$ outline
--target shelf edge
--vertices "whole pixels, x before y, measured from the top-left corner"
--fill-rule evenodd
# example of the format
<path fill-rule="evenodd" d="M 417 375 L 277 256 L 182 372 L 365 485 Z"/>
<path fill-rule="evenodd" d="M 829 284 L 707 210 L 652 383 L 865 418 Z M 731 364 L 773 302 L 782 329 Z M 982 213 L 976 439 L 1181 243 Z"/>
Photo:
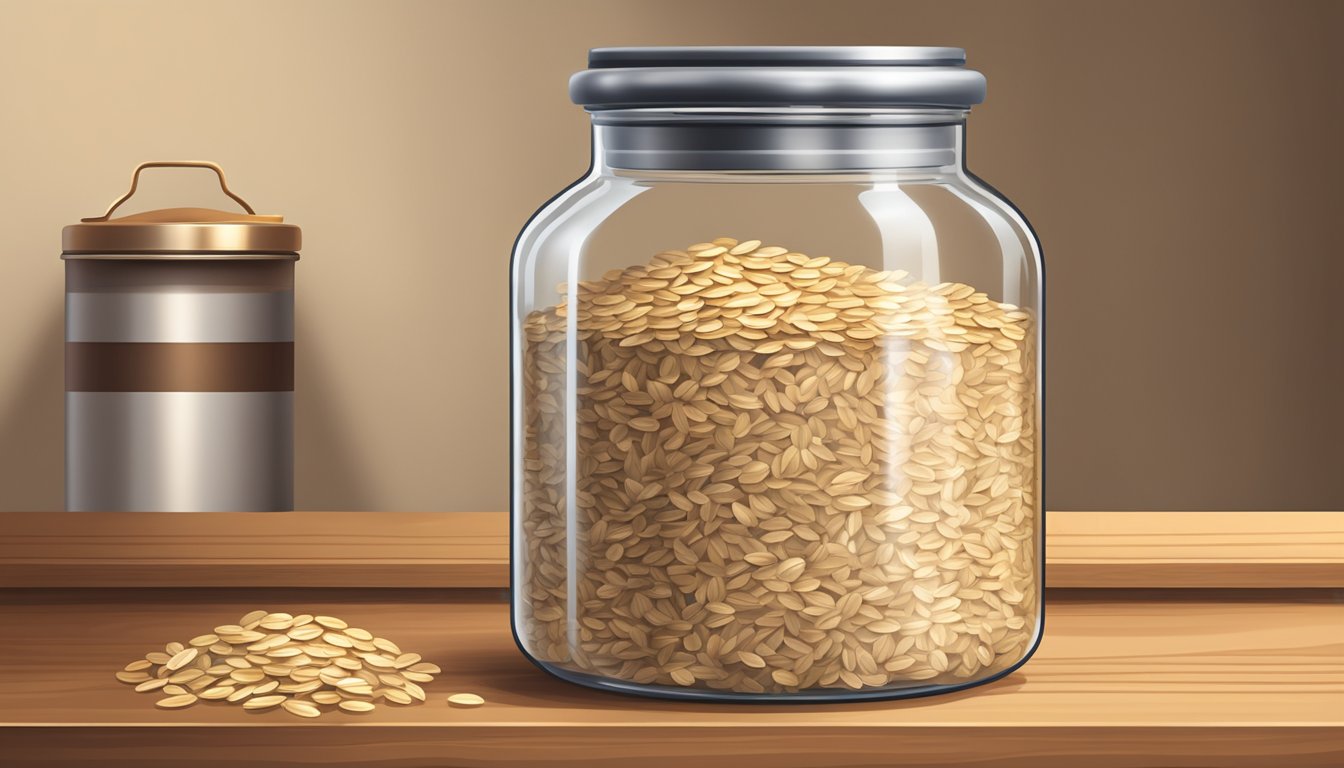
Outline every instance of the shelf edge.
<path fill-rule="evenodd" d="M 0 587 L 415 587 L 491 588 L 508 585 L 508 520 L 505 512 L 324 512 L 175 514 L 131 513 L 0 512 Z M 1168 512 L 1054 511 L 1047 515 L 1047 587 L 1062 588 L 1332 588 L 1344 586 L 1344 512 Z"/>

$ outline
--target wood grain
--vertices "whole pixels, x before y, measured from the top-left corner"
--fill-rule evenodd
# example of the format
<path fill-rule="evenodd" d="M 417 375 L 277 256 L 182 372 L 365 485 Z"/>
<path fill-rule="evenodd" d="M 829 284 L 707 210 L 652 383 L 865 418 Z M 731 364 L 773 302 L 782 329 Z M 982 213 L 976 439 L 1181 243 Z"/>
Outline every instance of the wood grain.
<path fill-rule="evenodd" d="M 508 585 L 508 522 L 506 513 L 287 512 L 283 513 L 0 513 L 0 587 L 281 586 L 491 587 Z"/>
<path fill-rule="evenodd" d="M 182 514 L 142 513 L 0 513 L 0 587 L 280 586 L 487 587 L 508 585 L 508 518 L 504 512 L 293 512 Z M 1158 587 L 1303 588 L 1344 586 L 1344 512 L 1058 512 L 1047 514 L 1047 584 L 1053 587 Z"/>
<path fill-rule="evenodd" d="M 715 705 L 639 699 L 584 689 L 554 679 L 529 664 L 514 647 L 500 590 L 9 590 L 1 593 L 0 733 L 5 765 L 173 766 L 354 764 L 376 766 L 640 765 L 655 768 L 767 765 L 788 768 L 915 765 L 1036 766 L 1337 766 L 1344 763 L 1344 606 L 1339 592 L 1077 590 L 1051 596 L 1045 639 L 1033 661 L 1009 677 L 978 689 L 916 700 L 833 705 Z M 338 615 L 390 638 L 444 667 L 424 706 L 381 707 L 368 715 L 331 714 L 311 723 L 277 712 L 255 713 L 213 702 L 167 712 L 112 678 L 120 666 L 171 639 L 184 639 L 255 607 Z M 445 697 L 460 690 L 480 693 L 489 703 L 474 711 L 447 707 Z"/>
<path fill-rule="evenodd" d="M 1344 512 L 1271 511 L 1267 512 L 1125 512 L 1052 512 L 1047 515 L 1047 585 L 1058 587 L 1190 587 L 1257 588 L 1344 587 Z"/>

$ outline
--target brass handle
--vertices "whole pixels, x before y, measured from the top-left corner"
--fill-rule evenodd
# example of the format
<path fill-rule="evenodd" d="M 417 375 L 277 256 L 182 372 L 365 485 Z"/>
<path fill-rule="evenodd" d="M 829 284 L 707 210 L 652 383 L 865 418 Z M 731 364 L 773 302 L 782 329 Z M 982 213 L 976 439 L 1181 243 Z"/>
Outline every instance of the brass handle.
<path fill-rule="evenodd" d="M 169 167 L 207 168 L 214 171 L 218 177 L 222 191 L 229 197 L 235 201 L 250 215 L 256 215 L 254 210 L 243 198 L 228 189 L 222 168 L 216 163 L 208 161 L 153 161 L 141 163 L 137 166 L 133 174 L 129 190 L 112 204 L 102 216 L 81 219 L 82 222 L 96 222 L 107 221 L 115 210 L 133 196 L 137 189 L 140 172 L 146 168 Z"/>

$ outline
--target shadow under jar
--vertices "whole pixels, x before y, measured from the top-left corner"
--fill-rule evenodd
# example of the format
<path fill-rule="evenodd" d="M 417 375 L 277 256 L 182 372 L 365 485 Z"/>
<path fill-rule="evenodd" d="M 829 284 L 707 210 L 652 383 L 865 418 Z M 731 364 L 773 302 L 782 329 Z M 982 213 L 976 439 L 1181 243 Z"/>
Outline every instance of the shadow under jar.
<path fill-rule="evenodd" d="M 965 121 L 969 107 L 984 100 L 984 76 L 966 69 L 960 48 L 597 48 L 569 90 L 593 117 L 593 169 L 534 215 L 518 238 L 513 257 L 512 530 L 513 626 L 521 650 L 543 669 L 578 684 L 655 696 L 762 701 L 839 700 L 912 696 L 957 689 L 999 678 L 1024 663 L 1038 644 L 1042 623 L 1041 390 L 1042 268 L 1039 245 L 1022 215 L 964 167 Z"/>

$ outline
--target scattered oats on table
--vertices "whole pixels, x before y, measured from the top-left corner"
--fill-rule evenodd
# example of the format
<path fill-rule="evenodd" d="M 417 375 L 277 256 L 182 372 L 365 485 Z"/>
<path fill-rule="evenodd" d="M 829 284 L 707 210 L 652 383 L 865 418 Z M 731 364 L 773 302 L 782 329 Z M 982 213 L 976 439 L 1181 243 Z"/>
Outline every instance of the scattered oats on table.
<path fill-rule="evenodd" d="M 470 693 L 459 693 L 448 696 L 448 701 L 452 706 L 463 707 L 477 707 L 483 705 L 485 702 L 484 698 L 476 694 Z"/>
<path fill-rule="evenodd" d="M 337 707 L 350 712 L 371 712 L 379 701 L 402 706 L 425 701 L 423 685 L 442 671 L 438 665 L 423 661 L 419 654 L 403 652 L 397 644 L 334 617 L 255 610 L 245 615 L 235 624 L 223 624 L 184 643 L 174 641 L 126 665 L 115 677 L 140 692 L 160 690 L 169 695 L 156 701 L 156 706 L 169 709 L 189 707 L 202 700 L 239 705 L 248 710 L 269 711 L 278 707 L 298 717 L 315 718 Z"/>

